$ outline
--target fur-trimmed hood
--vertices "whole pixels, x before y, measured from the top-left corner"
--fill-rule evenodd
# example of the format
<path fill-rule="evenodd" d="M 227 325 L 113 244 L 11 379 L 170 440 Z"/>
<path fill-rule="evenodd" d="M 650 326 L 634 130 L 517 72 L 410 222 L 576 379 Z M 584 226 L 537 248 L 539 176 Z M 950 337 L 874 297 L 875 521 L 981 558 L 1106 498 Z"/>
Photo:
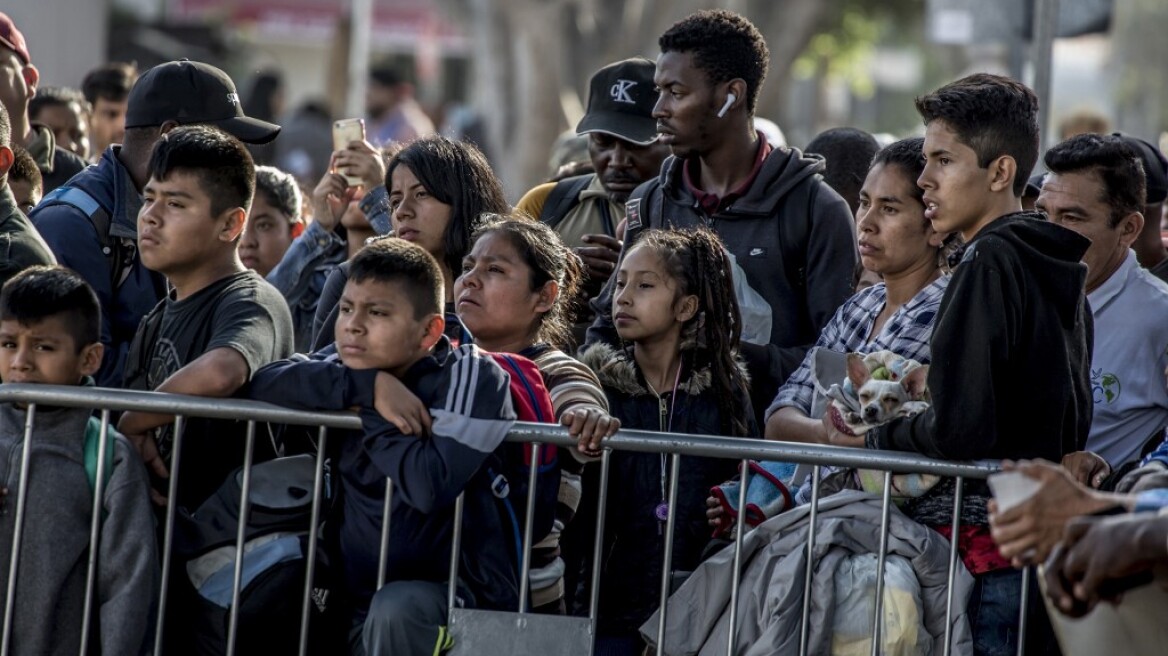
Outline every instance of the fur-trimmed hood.
<path fill-rule="evenodd" d="M 620 393 L 633 396 L 654 394 L 644 381 L 636 365 L 631 346 L 618 349 L 598 341 L 580 354 L 580 360 L 595 372 L 602 385 Z M 709 390 L 712 384 L 712 376 L 708 366 L 697 370 L 690 369 L 679 386 L 680 390 L 691 396 L 697 396 Z M 736 356 L 736 363 L 742 376 L 749 382 L 749 377 L 745 364 L 740 358 Z"/>

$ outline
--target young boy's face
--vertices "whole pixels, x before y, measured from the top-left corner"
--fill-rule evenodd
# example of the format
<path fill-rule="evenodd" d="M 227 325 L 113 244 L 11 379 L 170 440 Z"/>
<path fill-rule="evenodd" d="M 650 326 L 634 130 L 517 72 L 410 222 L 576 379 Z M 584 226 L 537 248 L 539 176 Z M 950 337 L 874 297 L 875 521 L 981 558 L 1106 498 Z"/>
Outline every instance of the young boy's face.
<path fill-rule="evenodd" d="M 429 314 L 417 319 L 414 304 L 398 283 L 387 283 L 370 279 L 361 282 L 347 281 L 339 303 L 339 312 L 335 328 L 335 340 L 339 356 L 345 365 L 354 369 L 383 369 L 399 377 L 415 362 L 425 355 L 441 335 L 443 320 L 442 315 Z"/>
<path fill-rule="evenodd" d="M 976 151 L 959 139 L 944 121 L 934 120 L 927 125 L 923 149 L 927 163 L 916 184 L 924 190 L 925 215 L 937 233 L 960 232 L 967 243 L 985 225 L 997 218 L 989 209 L 991 198 L 990 184 L 991 172 L 989 168 L 980 168 Z"/>
<path fill-rule="evenodd" d="M 94 375 L 100 366 L 102 357 L 102 344 L 94 343 L 78 349 L 64 318 L 57 314 L 29 324 L 10 319 L 0 320 L 0 381 L 7 383 L 30 383 L 68 385 L 78 384 L 84 376 Z"/>
<path fill-rule="evenodd" d="M 244 233 L 239 242 L 239 255 L 245 267 L 253 269 L 261 276 L 265 276 L 279 264 L 293 241 L 291 219 L 282 211 L 269 203 L 264 193 L 257 193 L 253 201 Z"/>
<path fill-rule="evenodd" d="M 42 192 L 40 187 L 34 186 L 27 180 L 17 180 L 10 177 L 9 182 L 9 186 L 12 191 L 16 201 L 17 207 L 27 216 L 31 211 L 40 201 L 42 197 Z"/>
<path fill-rule="evenodd" d="M 210 195 L 204 190 L 198 175 L 183 171 L 172 171 L 164 180 L 150 178 L 143 191 L 143 204 L 138 217 L 139 250 L 142 262 L 148 268 L 168 276 L 193 272 L 208 263 L 219 262 L 224 247 L 235 248 L 231 244 L 238 235 L 243 225 L 236 226 L 229 220 L 233 210 L 227 210 L 218 216 L 212 215 Z"/>

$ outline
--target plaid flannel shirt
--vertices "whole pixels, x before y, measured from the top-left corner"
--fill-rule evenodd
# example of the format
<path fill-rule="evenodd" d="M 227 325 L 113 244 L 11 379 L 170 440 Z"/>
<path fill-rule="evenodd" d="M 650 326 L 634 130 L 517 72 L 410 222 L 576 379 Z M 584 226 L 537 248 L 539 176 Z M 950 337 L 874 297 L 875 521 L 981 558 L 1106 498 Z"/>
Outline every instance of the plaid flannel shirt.
<path fill-rule="evenodd" d="M 879 283 L 854 295 L 843 304 L 824 328 L 814 347 L 844 353 L 855 352 L 864 354 L 880 350 L 888 350 L 926 365 L 930 360 L 930 339 L 940 303 L 950 278 L 945 275 L 925 287 L 891 316 L 873 340 L 867 341 L 873 325 L 885 305 L 887 297 L 885 283 Z M 810 415 L 815 392 L 812 370 L 814 349 L 811 349 L 798 368 L 781 388 L 766 414 L 767 418 L 783 407 L 794 407 Z"/>

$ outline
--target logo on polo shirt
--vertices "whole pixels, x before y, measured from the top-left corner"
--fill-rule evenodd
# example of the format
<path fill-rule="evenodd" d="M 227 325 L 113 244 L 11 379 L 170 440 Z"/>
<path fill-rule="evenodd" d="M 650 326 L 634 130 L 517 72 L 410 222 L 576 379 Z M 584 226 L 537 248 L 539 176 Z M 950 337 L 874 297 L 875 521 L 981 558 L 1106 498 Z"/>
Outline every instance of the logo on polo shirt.
<path fill-rule="evenodd" d="M 1097 404 L 1103 403 L 1110 404 L 1116 401 L 1121 394 L 1122 390 L 1121 382 L 1116 374 L 1093 369 L 1091 372 L 1091 378 L 1093 402 Z"/>
<path fill-rule="evenodd" d="M 638 83 L 635 81 L 620 79 L 610 87 L 610 97 L 616 102 L 631 104 L 636 104 L 635 100 L 630 96 L 629 91 Z"/>

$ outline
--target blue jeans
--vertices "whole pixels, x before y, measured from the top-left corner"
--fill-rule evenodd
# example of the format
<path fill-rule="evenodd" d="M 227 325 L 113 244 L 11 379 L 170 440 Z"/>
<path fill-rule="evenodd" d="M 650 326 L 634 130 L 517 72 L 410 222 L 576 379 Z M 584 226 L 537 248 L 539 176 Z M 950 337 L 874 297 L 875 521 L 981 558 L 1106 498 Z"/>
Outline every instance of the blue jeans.
<path fill-rule="evenodd" d="M 1017 653 L 1019 633 L 1019 619 L 1021 607 L 1021 589 L 1023 572 L 1015 569 L 1004 569 L 976 576 L 968 613 L 971 625 L 975 654 L 987 656 L 1013 656 Z"/>

